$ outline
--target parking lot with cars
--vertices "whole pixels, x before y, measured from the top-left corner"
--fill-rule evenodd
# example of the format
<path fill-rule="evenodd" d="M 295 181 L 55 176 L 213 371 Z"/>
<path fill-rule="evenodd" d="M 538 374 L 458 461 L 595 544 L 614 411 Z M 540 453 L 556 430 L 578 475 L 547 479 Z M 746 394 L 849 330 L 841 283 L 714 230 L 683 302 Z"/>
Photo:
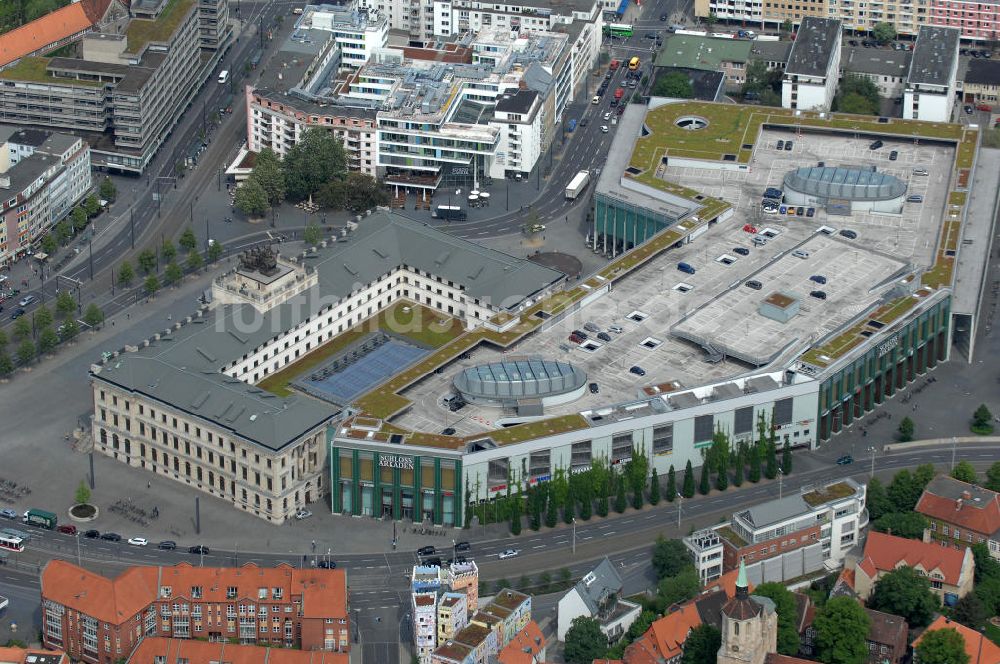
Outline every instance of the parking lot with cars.
<path fill-rule="evenodd" d="M 405 392 L 416 403 L 400 420 L 400 424 L 422 430 L 469 436 L 504 424 L 502 410 L 472 404 L 452 411 L 442 401 L 452 390 L 452 379 L 463 368 L 506 358 L 532 356 L 566 361 L 583 368 L 597 385 L 572 402 L 546 409 L 547 416 L 636 399 L 644 386 L 673 381 L 688 387 L 743 373 L 752 366 L 729 358 L 712 357 L 702 347 L 671 335 L 670 328 L 726 292 L 759 293 L 758 300 L 777 288 L 794 288 L 803 296 L 805 307 L 836 323 L 843 323 L 874 297 L 867 290 L 896 274 L 903 264 L 930 265 L 936 243 L 952 161 L 951 148 L 885 139 L 873 150 L 871 138 L 818 136 L 767 130 L 762 132 L 748 171 L 667 167 L 664 178 L 734 203 L 735 216 L 692 241 L 655 259 L 618 288 L 504 353 L 482 347 Z M 908 196 L 921 196 L 921 203 L 905 203 L 901 214 L 855 213 L 849 216 L 830 215 L 820 207 L 773 214 L 762 211 L 762 197 L 769 187 L 780 189 L 787 171 L 821 162 L 829 166 L 873 166 L 906 182 Z M 740 330 L 740 316 L 725 310 L 713 324 Z M 830 328 L 816 324 L 801 340 Z M 833 237 L 817 238 L 822 227 Z"/>

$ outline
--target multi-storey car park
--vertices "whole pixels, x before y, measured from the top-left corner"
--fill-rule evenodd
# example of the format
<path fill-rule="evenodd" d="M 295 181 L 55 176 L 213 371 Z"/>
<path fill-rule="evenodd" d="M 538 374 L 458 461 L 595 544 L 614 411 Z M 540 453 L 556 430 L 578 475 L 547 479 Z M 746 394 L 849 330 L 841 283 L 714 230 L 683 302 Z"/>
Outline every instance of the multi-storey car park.
<path fill-rule="evenodd" d="M 382 212 L 363 218 L 347 236 L 292 261 L 261 256 L 217 280 L 211 303 L 189 321 L 93 366 L 95 449 L 224 498 L 276 523 L 329 491 L 333 512 L 463 524 L 468 506 L 503 492 L 512 484 L 528 485 L 605 460 L 617 466 L 642 449 L 658 472 L 702 463 L 701 451 L 720 427 L 737 440 L 753 439 L 760 419 L 790 445 L 816 447 L 949 356 L 953 325 L 972 331 L 983 258 L 959 246 L 979 133 L 968 126 L 691 102 L 627 107 L 596 187 L 590 248 L 612 258 L 606 266 L 581 280 L 567 281 L 559 274 Z M 760 195 L 803 166 L 822 161 L 833 177 L 873 168 L 898 180 L 923 203 L 904 203 L 899 214 L 875 212 L 876 206 L 823 196 L 822 177 L 797 193 L 812 198 L 792 215 L 764 213 Z M 875 195 L 856 181 L 837 196 Z M 457 390 L 467 389 L 470 404 L 458 409 Z M 963 270 L 962 289 L 952 290 L 957 270 Z M 567 338 L 589 328 L 582 344 Z M 793 141 L 793 149 L 776 151 L 777 142 Z M 597 385 L 579 391 L 581 379 Z"/>

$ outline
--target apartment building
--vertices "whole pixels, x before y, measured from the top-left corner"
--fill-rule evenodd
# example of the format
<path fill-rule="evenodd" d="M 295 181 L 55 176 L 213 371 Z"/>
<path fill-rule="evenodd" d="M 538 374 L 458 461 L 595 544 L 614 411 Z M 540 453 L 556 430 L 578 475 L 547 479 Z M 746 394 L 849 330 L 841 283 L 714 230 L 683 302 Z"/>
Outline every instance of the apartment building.
<path fill-rule="evenodd" d="M 494 597 L 493 601 L 472 617 L 468 625 L 462 629 L 451 639 L 439 645 L 433 652 L 429 660 L 431 664 L 482 664 L 495 660 L 501 651 L 523 631 L 531 620 L 531 596 L 509 589 L 503 589 Z"/>
<path fill-rule="evenodd" d="M 866 487 L 849 478 L 820 487 L 804 489 L 800 492 L 735 512 L 728 523 L 685 537 L 683 541 L 691 554 L 701 578 L 709 581 L 745 562 L 748 574 L 754 583 L 788 580 L 822 568 L 826 560 L 837 564 L 859 542 L 868 523 L 868 515 L 865 506 Z"/>
<path fill-rule="evenodd" d="M 91 188 L 90 146 L 79 137 L 0 124 L 0 237 L 0 264 L 6 265 L 26 254 L 34 242 L 51 230 L 52 226 L 68 214 L 74 205 L 82 199 Z"/>
<path fill-rule="evenodd" d="M 861 47 L 844 47 L 841 63 L 841 76 L 851 74 L 863 77 L 871 81 L 878 89 L 880 96 L 892 99 L 902 96 L 910 66 L 912 52 L 904 50 L 868 49 Z"/>
<path fill-rule="evenodd" d="M 81 58 L 28 56 L 0 70 L 0 122 L 73 131 L 90 142 L 93 166 L 107 170 L 141 174 L 217 61 L 230 38 L 227 3 L 214 0 L 146 0 L 130 3 L 128 14 L 121 16 L 116 3 L 109 4 L 103 17 L 79 38 Z"/>
<path fill-rule="evenodd" d="M 695 0 L 694 5 L 695 17 L 702 18 L 714 15 L 721 21 L 727 21 L 738 22 L 742 24 L 752 24 L 764 26 L 764 0 Z M 773 8 L 769 5 L 768 10 L 772 12 Z M 774 0 L 765 0 L 772 4 Z"/>
<path fill-rule="evenodd" d="M 839 79 L 841 52 L 841 23 L 835 19 L 808 17 L 803 20 L 791 50 L 782 81 L 782 108 L 823 111 L 830 111 Z"/>
<path fill-rule="evenodd" d="M 287 664 L 349 664 L 351 658 L 348 653 L 300 650 L 276 646 L 271 647 L 236 644 L 225 641 L 199 641 L 187 639 L 151 637 L 144 639 L 129 656 L 126 664 L 217 664 L 224 662 Z M 36 664 L 48 664 L 43 661 Z"/>
<path fill-rule="evenodd" d="M 262 73 L 255 86 L 246 86 L 244 91 L 247 107 L 247 147 L 252 152 L 270 149 L 283 158 L 307 129 L 319 127 L 328 130 L 341 140 L 348 158 L 349 168 L 372 176 L 376 175 L 375 103 L 340 98 L 339 91 L 342 53 L 331 31 L 300 28 L 289 37 L 272 59 L 274 65 Z"/>
<path fill-rule="evenodd" d="M 437 621 L 437 643 L 442 643 L 453 638 L 455 634 L 467 625 L 469 613 L 466 594 L 461 592 L 445 592 L 441 596 L 438 606 L 436 621 Z"/>
<path fill-rule="evenodd" d="M 41 573 L 42 619 L 42 642 L 45 647 L 62 649 L 75 661 L 99 664 L 125 658 L 147 637 L 237 642 L 241 644 L 347 653 L 350 648 L 350 622 L 345 571 L 341 570 L 296 569 L 282 563 L 274 568 L 262 568 L 250 563 L 238 568 L 194 567 L 185 562 L 171 567 L 135 566 L 111 580 L 62 560 L 52 560 Z"/>
<path fill-rule="evenodd" d="M 437 645 L 437 608 L 438 596 L 436 592 L 414 592 L 411 596 L 412 630 L 417 659 L 420 664 L 425 664 L 430 661 L 431 654 Z"/>
<path fill-rule="evenodd" d="M 992 60 L 974 59 L 968 62 L 968 67 L 963 77 L 963 98 L 966 103 L 977 104 L 987 104 L 995 107 L 1000 101 L 1000 63 Z"/>
<path fill-rule="evenodd" d="M 870 597 L 876 583 L 881 577 L 902 565 L 908 566 L 929 579 L 932 592 L 947 606 L 954 606 L 958 600 L 972 590 L 975 562 L 970 548 L 958 549 L 933 543 L 927 543 L 872 531 L 867 537 L 862 556 L 855 565 L 855 591 L 863 601 Z"/>
<path fill-rule="evenodd" d="M 292 41 L 304 41 L 316 39 L 318 33 L 327 33 L 340 52 L 340 66 L 347 68 L 358 68 L 369 60 L 376 51 L 387 46 L 389 21 L 377 9 L 367 9 L 354 5 L 349 5 L 347 9 L 340 5 L 307 5 L 295 24 L 295 32 L 290 36 Z"/>
<path fill-rule="evenodd" d="M 1000 559 L 1000 494 L 978 486 L 960 481 L 946 475 L 939 475 L 927 484 L 914 510 L 925 516 L 931 524 L 925 534 L 925 539 L 962 550 L 976 543 L 986 544 L 993 558 Z"/>
<path fill-rule="evenodd" d="M 114 23 L 128 15 L 128 4 L 120 0 L 82 0 L 59 8 L 29 23 L 0 34 L 0 70 L 16 63 L 22 58 L 41 55 L 77 41 L 87 33 L 104 25 Z"/>
<path fill-rule="evenodd" d="M 497 658 L 498 664 L 543 664 L 546 660 L 546 641 L 540 627 L 535 621 L 531 619 L 521 631 L 516 634 L 513 640 L 500 650 Z"/>
<path fill-rule="evenodd" d="M 469 618 L 478 611 L 479 570 L 474 561 L 455 561 L 443 566 L 435 565 L 415 565 L 411 574 L 412 631 L 419 661 L 423 664 L 431 662 L 433 651 L 441 644 L 452 639 L 469 625 Z"/>
<path fill-rule="evenodd" d="M 960 31 L 955 28 L 932 26 L 922 26 L 919 31 L 913 51 L 903 95 L 903 118 L 940 122 L 949 121 L 954 104 L 957 99 L 957 78 L 959 55 Z"/>
<path fill-rule="evenodd" d="M 959 29 L 962 39 L 980 42 L 993 42 L 1000 39 L 1000 17 L 995 3 L 976 0 L 931 0 L 927 12 L 927 24 Z"/>

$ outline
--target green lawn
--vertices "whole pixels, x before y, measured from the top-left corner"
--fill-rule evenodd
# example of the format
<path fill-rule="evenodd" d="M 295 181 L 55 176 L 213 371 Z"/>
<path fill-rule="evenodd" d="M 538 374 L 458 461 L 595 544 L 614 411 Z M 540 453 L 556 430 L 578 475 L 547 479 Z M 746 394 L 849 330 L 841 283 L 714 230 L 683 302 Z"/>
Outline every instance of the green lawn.
<path fill-rule="evenodd" d="M 156 19 L 134 19 L 130 22 L 126 32 L 128 53 L 139 53 L 145 45 L 151 42 L 167 42 L 189 12 L 194 4 L 194 0 L 169 0 L 167 5 Z"/>

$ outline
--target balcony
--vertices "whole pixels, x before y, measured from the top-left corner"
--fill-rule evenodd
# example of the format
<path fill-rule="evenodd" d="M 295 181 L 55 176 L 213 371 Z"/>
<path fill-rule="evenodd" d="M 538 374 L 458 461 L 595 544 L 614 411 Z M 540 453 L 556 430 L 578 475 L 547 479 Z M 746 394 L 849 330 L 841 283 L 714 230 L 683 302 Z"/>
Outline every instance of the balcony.
<path fill-rule="evenodd" d="M 868 524 L 870 519 L 868 510 L 865 507 L 860 514 L 858 524 L 858 529 L 863 530 Z"/>

